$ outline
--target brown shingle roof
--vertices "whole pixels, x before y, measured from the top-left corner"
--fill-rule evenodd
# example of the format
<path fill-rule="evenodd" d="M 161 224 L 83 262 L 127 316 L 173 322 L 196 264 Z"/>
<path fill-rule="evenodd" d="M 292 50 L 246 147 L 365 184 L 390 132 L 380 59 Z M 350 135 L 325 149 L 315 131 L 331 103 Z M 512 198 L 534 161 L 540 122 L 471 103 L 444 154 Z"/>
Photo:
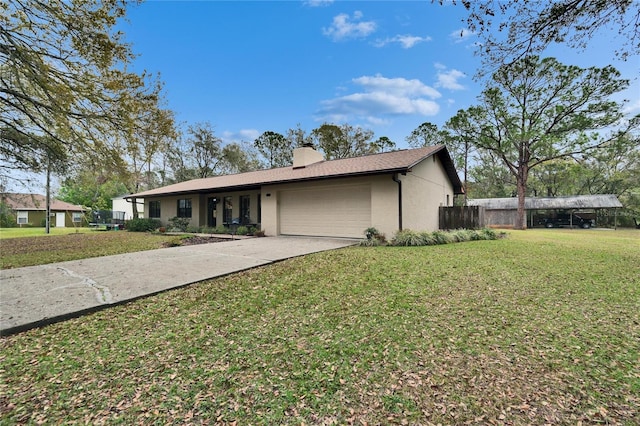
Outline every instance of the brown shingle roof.
<path fill-rule="evenodd" d="M 7 204 L 11 209 L 16 210 L 43 211 L 46 210 L 46 197 L 39 194 L 4 193 L 1 196 L 3 202 Z M 86 211 L 82 206 L 72 204 L 52 198 L 50 201 L 50 209 L 53 211 Z"/>
<path fill-rule="evenodd" d="M 423 148 L 368 155 L 366 156 L 318 162 L 302 168 L 285 167 L 192 180 L 154 189 L 131 195 L 125 198 L 140 198 L 164 195 L 227 189 L 236 189 L 250 187 L 258 187 L 262 185 L 352 176 L 377 174 L 408 171 L 414 166 L 432 155 L 438 155 L 445 166 L 456 193 L 462 193 L 462 186 L 451 159 L 444 145 L 438 145 Z"/>

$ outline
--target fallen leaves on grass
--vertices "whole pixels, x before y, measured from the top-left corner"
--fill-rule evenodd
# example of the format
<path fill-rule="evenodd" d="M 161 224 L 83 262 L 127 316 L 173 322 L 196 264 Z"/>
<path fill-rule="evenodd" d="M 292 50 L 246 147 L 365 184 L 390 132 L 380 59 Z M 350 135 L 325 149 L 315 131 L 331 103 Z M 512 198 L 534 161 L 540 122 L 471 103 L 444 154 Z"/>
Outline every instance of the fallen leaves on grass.
<path fill-rule="evenodd" d="M 633 424 L 639 415 L 637 359 L 640 352 L 640 255 L 633 244 L 607 245 L 607 238 L 594 233 L 580 243 L 549 242 L 543 251 L 528 237 L 425 248 L 351 248 L 306 256 L 162 294 L 80 318 L 0 340 L 0 393 L 11 408 L 0 414 L 5 423 L 310 424 Z M 554 262 L 547 261 L 552 250 Z"/>
<path fill-rule="evenodd" d="M 63 261 L 118 254 L 181 245 L 201 244 L 205 243 L 225 241 L 214 237 L 206 237 L 143 233 L 116 231 L 86 231 L 88 232 L 42 237 L 29 237 L 5 239 L 1 240 L 0 263 L 3 269 L 37 265 Z"/>

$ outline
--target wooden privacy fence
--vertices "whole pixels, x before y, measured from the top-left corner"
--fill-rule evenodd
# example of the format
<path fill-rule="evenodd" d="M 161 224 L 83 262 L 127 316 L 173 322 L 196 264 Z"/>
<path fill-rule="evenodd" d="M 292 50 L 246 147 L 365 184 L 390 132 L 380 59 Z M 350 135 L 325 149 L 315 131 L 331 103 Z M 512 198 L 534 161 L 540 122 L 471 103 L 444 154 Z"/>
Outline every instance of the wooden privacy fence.
<path fill-rule="evenodd" d="M 439 229 L 478 229 L 485 226 L 485 211 L 484 207 L 478 206 L 454 206 L 450 207 L 439 207 Z"/>

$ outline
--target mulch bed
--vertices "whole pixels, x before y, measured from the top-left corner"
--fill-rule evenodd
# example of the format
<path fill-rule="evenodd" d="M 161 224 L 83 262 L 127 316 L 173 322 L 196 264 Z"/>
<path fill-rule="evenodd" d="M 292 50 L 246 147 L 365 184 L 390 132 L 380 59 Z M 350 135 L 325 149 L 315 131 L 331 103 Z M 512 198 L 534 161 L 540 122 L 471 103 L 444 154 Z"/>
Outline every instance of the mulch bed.
<path fill-rule="evenodd" d="M 204 244 L 221 242 L 228 241 L 228 239 L 223 238 L 200 236 L 194 236 L 181 240 L 180 244 L 177 245 L 182 246 L 186 246 Z M 168 243 L 164 243 L 163 246 L 166 247 L 177 246 L 174 244 Z"/>

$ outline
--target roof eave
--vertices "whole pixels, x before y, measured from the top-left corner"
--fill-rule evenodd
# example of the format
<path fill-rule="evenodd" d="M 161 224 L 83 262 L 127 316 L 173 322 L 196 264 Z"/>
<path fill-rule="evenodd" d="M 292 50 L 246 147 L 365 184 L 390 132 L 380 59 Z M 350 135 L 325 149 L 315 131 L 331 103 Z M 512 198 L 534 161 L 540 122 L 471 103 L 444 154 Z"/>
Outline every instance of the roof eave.
<path fill-rule="evenodd" d="M 383 169 L 370 171 L 354 172 L 338 174 L 326 176 L 318 176 L 281 180 L 274 180 L 248 184 L 244 185 L 236 185 L 216 187 L 177 191 L 173 192 L 166 192 L 144 195 L 144 193 L 134 194 L 124 197 L 127 201 L 136 198 L 152 198 L 172 195 L 173 196 L 184 195 L 198 193 L 244 190 L 251 189 L 257 189 L 267 185 L 274 185 L 325 180 L 358 176 L 367 176 L 406 172 L 410 171 L 410 167 L 395 167 L 393 168 Z"/>

